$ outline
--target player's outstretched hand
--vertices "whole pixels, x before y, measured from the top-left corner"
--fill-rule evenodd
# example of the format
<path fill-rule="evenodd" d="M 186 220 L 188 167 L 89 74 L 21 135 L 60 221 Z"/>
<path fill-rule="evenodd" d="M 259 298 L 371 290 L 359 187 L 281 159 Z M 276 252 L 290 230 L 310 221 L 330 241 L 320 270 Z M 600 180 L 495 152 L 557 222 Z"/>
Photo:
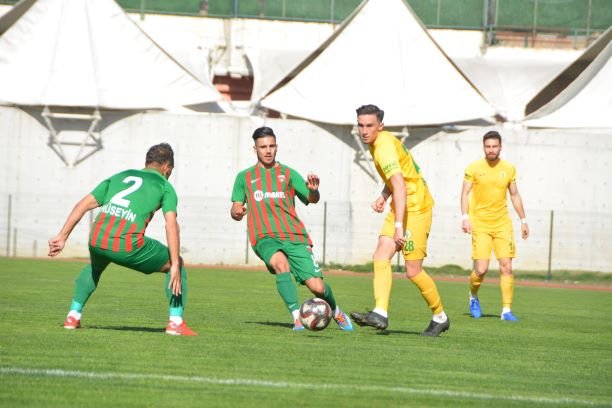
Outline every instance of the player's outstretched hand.
<path fill-rule="evenodd" d="M 63 249 L 65 245 L 66 241 L 62 237 L 58 236 L 52 238 L 48 241 L 49 249 L 48 256 L 52 257 L 58 255 Z"/>
<path fill-rule="evenodd" d="M 307 175 L 307 181 L 306 179 L 307 188 L 312 191 L 317 190 L 318 190 L 320 182 L 320 180 L 318 176 L 312 173 Z"/>

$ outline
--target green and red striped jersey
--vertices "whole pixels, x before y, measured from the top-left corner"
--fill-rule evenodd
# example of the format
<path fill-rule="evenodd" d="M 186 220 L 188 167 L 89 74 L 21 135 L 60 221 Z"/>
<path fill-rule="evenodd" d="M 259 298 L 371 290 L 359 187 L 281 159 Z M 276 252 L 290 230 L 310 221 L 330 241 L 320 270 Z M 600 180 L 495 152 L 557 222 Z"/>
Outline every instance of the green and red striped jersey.
<path fill-rule="evenodd" d="M 95 220 L 90 235 L 89 246 L 111 250 L 115 252 L 129 252 L 144 245 L 144 233 L 155 212 L 161 207 L 163 212 L 176 212 L 178 199 L 173 187 L 164 176 L 154 169 L 147 169 L 137 170 L 131 169 L 116 174 L 101 182 L 91 193 L 100 205 L 101 209 Z"/>
<path fill-rule="evenodd" d="M 298 217 L 295 206 L 295 195 L 307 206 L 309 192 L 304 179 L 299 173 L 289 167 L 277 162 L 273 168 L 269 169 L 256 165 L 239 172 L 234 183 L 232 195 L 232 202 L 247 203 L 247 222 L 250 241 L 253 247 L 261 239 L 267 237 L 275 237 L 282 240 L 287 240 L 312 246 L 306 227 Z"/>

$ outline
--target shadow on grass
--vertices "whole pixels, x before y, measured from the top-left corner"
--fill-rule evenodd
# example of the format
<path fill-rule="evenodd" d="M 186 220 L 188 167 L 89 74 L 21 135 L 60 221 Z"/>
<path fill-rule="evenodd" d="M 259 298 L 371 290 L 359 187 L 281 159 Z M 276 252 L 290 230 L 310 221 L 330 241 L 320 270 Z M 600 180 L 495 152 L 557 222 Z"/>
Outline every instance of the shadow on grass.
<path fill-rule="evenodd" d="M 250 324 L 254 324 L 266 326 L 276 327 L 293 328 L 293 324 L 289 323 L 271 322 L 246 321 L 245 323 Z"/>
<path fill-rule="evenodd" d="M 483 314 L 482 313 L 481 318 L 495 318 L 499 319 L 500 317 L 500 315 L 494 314 Z M 471 313 L 467 312 L 463 314 L 464 316 L 471 317 Z M 478 320 L 480 318 L 471 318 L 474 320 Z"/>
<path fill-rule="evenodd" d="M 395 335 L 406 335 L 421 336 L 421 332 L 410 331 L 402 330 L 390 330 L 384 329 L 386 330 L 376 330 L 374 334 L 382 336 Z M 366 329 L 361 329 L 364 330 Z"/>
<path fill-rule="evenodd" d="M 83 327 L 87 329 L 104 330 L 126 331 L 147 332 L 156 333 L 165 332 L 165 328 L 153 327 L 149 327 L 127 326 L 103 326 L 89 325 Z"/>

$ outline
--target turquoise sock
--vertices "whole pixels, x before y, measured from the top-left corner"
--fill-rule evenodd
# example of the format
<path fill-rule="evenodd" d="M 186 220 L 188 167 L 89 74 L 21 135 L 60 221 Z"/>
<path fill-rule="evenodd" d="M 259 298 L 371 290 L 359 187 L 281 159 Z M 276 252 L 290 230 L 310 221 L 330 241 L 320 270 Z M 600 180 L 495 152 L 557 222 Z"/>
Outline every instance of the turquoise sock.
<path fill-rule="evenodd" d="M 70 307 L 70 311 L 74 311 L 73 310 L 79 313 L 82 313 L 83 307 L 83 305 L 77 301 L 73 299 L 73 300 Z"/>
<path fill-rule="evenodd" d="M 169 316 L 182 316 L 185 305 L 186 296 L 187 292 L 187 275 L 184 266 L 180 268 L 181 276 L 181 295 L 176 296 L 172 294 L 172 290 L 168 286 L 170 282 L 170 272 L 166 272 L 165 287 L 165 291 L 169 304 Z"/>

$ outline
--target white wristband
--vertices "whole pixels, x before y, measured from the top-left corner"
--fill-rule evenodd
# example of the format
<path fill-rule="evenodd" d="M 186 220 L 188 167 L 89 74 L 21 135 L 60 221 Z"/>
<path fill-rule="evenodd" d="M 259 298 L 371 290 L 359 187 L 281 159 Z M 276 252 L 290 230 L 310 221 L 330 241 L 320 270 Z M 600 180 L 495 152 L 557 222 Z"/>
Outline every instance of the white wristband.
<path fill-rule="evenodd" d="M 395 228 L 403 228 L 403 223 L 401 222 L 395 222 Z"/>
<path fill-rule="evenodd" d="M 462 214 L 462 220 L 469 220 L 469 215 L 467 214 Z"/>
<path fill-rule="evenodd" d="M 526 218 L 522 218 L 521 221 L 522 224 L 527 224 L 527 219 Z"/>

